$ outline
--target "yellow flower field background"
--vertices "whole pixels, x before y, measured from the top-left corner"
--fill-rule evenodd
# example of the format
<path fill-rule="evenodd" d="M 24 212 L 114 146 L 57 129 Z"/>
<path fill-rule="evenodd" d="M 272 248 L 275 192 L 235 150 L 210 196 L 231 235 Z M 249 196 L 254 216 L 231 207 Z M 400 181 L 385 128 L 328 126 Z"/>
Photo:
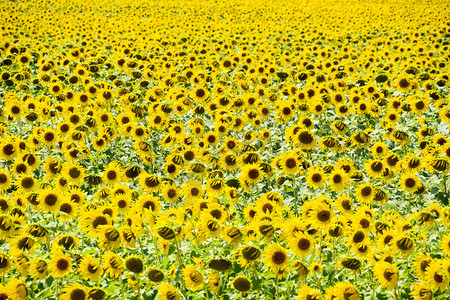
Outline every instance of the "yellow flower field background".
<path fill-rule="evenodd" d="M 450 167 L 450 93 L 449 82 L 450 6 L 448 1 L 367 0 L 320 1 L 202 0 L 171 1 L 111 0 L 1 1 L 0 72 L 0 299 L 167 299 L 297 299 L 301 300 L 412 299 L 448 299 L 450 295 L 450 216 L 448 178 Z"/>

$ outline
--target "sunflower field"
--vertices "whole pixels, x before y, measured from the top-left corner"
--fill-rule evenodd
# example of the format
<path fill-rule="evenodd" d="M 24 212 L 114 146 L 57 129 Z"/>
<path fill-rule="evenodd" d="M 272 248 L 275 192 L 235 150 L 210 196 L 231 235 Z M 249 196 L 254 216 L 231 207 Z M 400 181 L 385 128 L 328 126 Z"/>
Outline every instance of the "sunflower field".
<path fill-rule="evenodd" d="M 450 2 L 446 0 L 297 0 L 151 0 L 3 0 L 0 7 L 0 300 L 205 299 L 282 299 L 315 300 L 402 299 L 426 300 L 450 299 L 450 189 L 448 185 L 450 169 Z"/>

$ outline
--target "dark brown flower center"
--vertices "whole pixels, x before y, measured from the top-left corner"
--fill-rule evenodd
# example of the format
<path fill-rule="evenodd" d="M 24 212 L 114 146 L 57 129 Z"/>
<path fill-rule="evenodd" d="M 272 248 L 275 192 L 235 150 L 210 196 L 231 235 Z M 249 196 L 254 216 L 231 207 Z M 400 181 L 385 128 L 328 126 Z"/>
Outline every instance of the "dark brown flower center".
<path fill-rule="evenodd" d="M 326 210 L 322 210 L 318 212 L 317 215 L 318 220 L 322 222 L 326 222 L 329 221 L 329 220 L 331 216 L 330 211 Z"/>
<path fill-rule="evenodd" d="M 69 266 L 69 262 L 65 259 L 59 259 L 57 262 L 57 268 L 62 271 L 65 271 Z"/>

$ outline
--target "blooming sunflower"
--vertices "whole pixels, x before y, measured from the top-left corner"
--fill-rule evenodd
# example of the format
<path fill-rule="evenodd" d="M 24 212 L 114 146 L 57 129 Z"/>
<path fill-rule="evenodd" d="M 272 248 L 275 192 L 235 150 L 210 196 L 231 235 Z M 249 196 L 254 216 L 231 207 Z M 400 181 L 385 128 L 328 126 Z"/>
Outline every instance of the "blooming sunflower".
<path fill-rule="evenodd" d="M 299 172 L 301 164 L 301 161 L 299 161 L 298 157 L 292 153 L 288 153 L 284 155 L 283 155 L 281 159 L 280 160 L 281 169 L 284 174 L 293 175 L 297 174 Z"/>
<path fill-rule="evenodd" d="M 330 188 L 334 191 L 340 191 L 345 189 L 348 185 L 350 181 L 350 176 L 341 169 L 342 170 L 336 169 L 335 168 L 328 176 L 328 184 Z"/>
<path fill-rule="evenodd" d="M 72 268 L 72 265 L 70 257 L 65 254 L 61 252 L 57 252 L 59 253 L 54 254 L 50 261 L 49 267 L 50 269 L 50 274 L 55 277 L 62 277 L 70 273 Z"/>
<path fill-rule="evenodd" d="M 240 176 L 240 181 L 246 181 L 251 184 L 254 184 L 258 182 L 262 179 L 263 175 L 264 174 L 260 165 L 258 164 L 247 164 L 242 167 L 242 172 Z"/>
<path fill-rule="evenodd" d="M 297 291 L 298 295 L 296 299 L 297 300 L 308 300 L 312 299 L 319 300 L 323 300 L 323 296 L 321 295 L 320 291 L 312 288 L 306 285 L 301 285 L 301 286 Z"/>
<path fill-rule="evenodd" d="M 440 290 L 443 292 L 448 288 L 449 284 L 449 273 L 444 270 L 442 265 L 440 261 L 432 260 L 429 265 L 426 272 L 426 280 L 429 284 L 431 290 L 435 291 Z"/>
<path fill-rule="evenodd" d="M 285 268 L 289 260 L 289 257 L 286 249 L 280 245 L 272 243 L 267 248 L 264 254 L 263 262 L 275 273 L 278 269 Z"/>
<path fill-rule="evenodd" d="M 394 289 L 396 287 L 398 280 L 398 269 L 396 265 L 384 261 L 380 261 L 375 264 L 373 268 L 373 272 L 377 280 L 380 284 L 381 286 L 385 288 L 389 291 Z"/>
<path fill-rule="evenodd" d="M 430 255 L 423 253 L 419 253 L 415 258 L 413 265 L 414 267 L 416 276 L 421 280 L 424 281 L 426 280 L 427 270 L 429 266 L 432 261 L 432 259 Z"/>
<path fill-rule="evenodd" d="M 399 183 L 403 191 L 407 193 L 412 193 L 417 191 L 421 184 L 421 182 L 419 178 L 415 175 L 411 173 L 405 173 L 400 176 L 400 180 Z"/>
<path fill-rule="evenodd" d="M 94 282 L 98 281 L 103 272 L 103 268 L 101 266 L 99 261 L 88 254 L 82 258 L 81 262 L 79 266 L 79 272 L 83 279 L 89 280 Z"/>
<path fill-rule="evenodd" d="M 294 144 L 300 148 L 300 149 L 307 150 L 313 150 L 315 147 L 315 137 L 309 130 L 305 129 L 303 130 L 299 130 L 293 140 Z"/>
<path fill-rule="evenodd" d="M 450 257 L 450 234 L 446 234 L 448 235 L 444 235 L 441 240 L 441 249 L 444 255 L 448 257 Z"/>
<path fill-rule="evenodd" d="M 104 262 L 104 272 L 108 274 L 109 276 L 113 278 L 117 278 L 122 272 L 124 268 L 124 266 L 121 258 L 116 254 L 112 252 L 106 252 L 103 256 L 102 258 Z"/>
<path fill-rule="evenodd" d="M 411 296 L 414 297 L 414 300 L 431 300 L 432 298 L 432 292 L 428 284 L 426 283 L 417 282 L 413 283 L 412 289 L 410 293 Z"/>
<path fill-rule="evenodd" d="M 48 263 L 44 260 L 39 258 L 35 258 L 30 261 L 30 271 L 32 278 L 39 280 L 46 279 L 49 273 Z"/>
<path fill-rule="evenodd" d="M 87 299 L 88 295 L 87 291 L 85 287 L 79 284 L 67 284 L 69 285 L 65 285 L 62 289 L 62 293 L 63 293 L 61 297 L 62 300 L 68 300 L 83 299 Z"/>
<path fill-rule="evenodd" d="M 301 258 L 304 257 L 310 253 L 314 248 L 314 244 L 312 239 L 309 235 L 299 232 L 289 239 L 289 243 L 291 251 L 293 251 L 295 255 L 296 255 Z"/>
<path fill-rule="evenodd" d="M 192 265 L 188 265 L 182 270 L 183 278 L 184 281 L 186 285 L 190 290 L 194 291 L 201 287 L 202 286 L 204 282 L 204 278 L 200 272 Z"/>
<path fill-rule="evenodd" d="M 179 293 L 176 288 L 168 283 L 164 282 L 159 286 L 158 293 L 158 297 L 165 300 L 180 300 L 181 298 L 180 294 Z"/>

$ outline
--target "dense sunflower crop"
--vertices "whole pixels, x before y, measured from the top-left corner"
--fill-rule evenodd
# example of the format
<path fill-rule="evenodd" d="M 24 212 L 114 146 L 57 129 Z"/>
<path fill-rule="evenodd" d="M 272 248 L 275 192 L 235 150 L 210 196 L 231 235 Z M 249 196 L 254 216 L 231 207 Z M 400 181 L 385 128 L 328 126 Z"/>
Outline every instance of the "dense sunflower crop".
<path fill-rule="evenodd" d="M 0 1 L 0 299 L 166 299 L 297 299 L 301 300 L 414 299 L 450 299 L 450 216 L 448 180 L 450 169 L 450 88 L 449 84 L 450 42 L 449 1 L 367 0 L 319 1 L 203 0 L 149 1 L 139 0 Z"/>

